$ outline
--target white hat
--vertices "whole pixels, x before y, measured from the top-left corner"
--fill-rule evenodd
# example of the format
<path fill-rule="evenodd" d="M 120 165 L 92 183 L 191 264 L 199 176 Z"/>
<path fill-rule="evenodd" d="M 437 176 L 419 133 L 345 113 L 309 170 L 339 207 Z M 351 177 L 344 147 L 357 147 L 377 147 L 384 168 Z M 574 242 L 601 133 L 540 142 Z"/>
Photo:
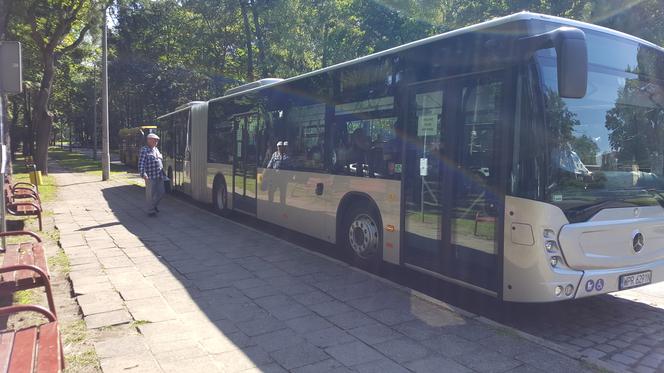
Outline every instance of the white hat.
<path fill-rule="evenodd" d="M 284 141 L 283 144 L 283 146 L 288 146 L 288 141 Z"/>
<path fill-rule="evenodd" d="M 152 133 L 151 133 L 147 135 L 147 138 L 151 138 L 159 140 L 159 138 L 156 134 Z"/>
<path fill-rule="evenodd" d="M 284 145 L 282 141 L 278 141 L 277 144 L 277 146 L 283 146 Z"/>

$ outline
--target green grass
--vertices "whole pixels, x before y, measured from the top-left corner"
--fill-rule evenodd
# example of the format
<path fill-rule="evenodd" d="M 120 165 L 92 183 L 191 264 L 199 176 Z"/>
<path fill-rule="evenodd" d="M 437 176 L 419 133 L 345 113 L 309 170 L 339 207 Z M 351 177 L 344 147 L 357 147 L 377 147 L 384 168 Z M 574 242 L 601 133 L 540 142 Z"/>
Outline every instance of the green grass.
<path fill-rule="evenodd" d="M 94 348 L 88 339 L 88 330 L 84 320 L 80 319 L 70 323 L 64 324 L 61 328 L 63 343 L 66 352 L 65 359 L 68 372 L 76 372 L 99 371 L 100 367 L 99 360 Z"/>
<path fill-rule="evenodd" d="M 133 327 L 137 327 L 143 325 L 152 323 L 151 321 L 145 320 L 135 320 L 132 324 Z"/>
<path fill-rule="evenodd" d="M 67 354 L 65 357 L 67 367 L 67 371 L 73 372 L 86 371 L 95 368 L 99 371 L 101 369 L 97 355 L 95 350 L 93 346 L 89 347 L 80 353 L 72 354 Z"/>
<path fill-rule="evenodd" d="M 13 303 L 18 304 L 27 305 L 38 304 L 40 300 L 38 294 L 36 294 L 34 290 L 22 290 L 20 291 L 16 291 L 13 295 Z"/>
<path fill-rule="evenodd" d="M 55 178 L 50 175 L 46 176 L 42 175 L 42 185 L 38 186 L 40 198 L 42 202 L 50 202 L 55 200 L 57 195 L 55 182 Z M 30 182 L 30 176 L 25 166 L 24 156 L 17 156 L 12 163 L 13 170 L 12 179 L 12 183 L 21 182 Z"/>
<path fill-rule="evenodd" d="M 71 270 L 70 264 L 67 256 L 61 248 L 55 255 L 48 258 L 48 265 L 53 268 L 55 268 L 66 276 L 68 276 Z"/>
<path fill-rule="evenodd" d="M 54 160 L 58 161 L 59 165 L 73 172 L 79 172 L 94 175 L 101 175 L 101 161 L 88 158 L 86 155 L 79 153 L 52 147 L 49 150 L 49 157 Z M 111 175 L 116 174 L 124 174 L 131 170 L 123 165 L 111 164 Z"/>
<path fill-rule="evenodd" d="M 87 334 L 87 328 L 84 320 L 80 319 L 67 324 L 63 328 L 63 340 L 64 344 L 77 344 L 85 341 Z"/>

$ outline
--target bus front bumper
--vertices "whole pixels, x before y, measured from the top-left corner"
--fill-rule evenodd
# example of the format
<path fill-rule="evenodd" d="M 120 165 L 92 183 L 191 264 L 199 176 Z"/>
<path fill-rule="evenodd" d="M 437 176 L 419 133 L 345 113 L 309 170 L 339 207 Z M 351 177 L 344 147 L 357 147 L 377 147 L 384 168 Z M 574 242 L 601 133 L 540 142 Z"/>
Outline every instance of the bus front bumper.
<path fill-rule="evenodd" d="M 626 268 L 614 269 L 590 270 L 585 270 L 578 286 L 575 298 L 582 298 L 595 295 L 608 293 L 635 288 L 664 281 L 664 259 L 650 263 Z"/>

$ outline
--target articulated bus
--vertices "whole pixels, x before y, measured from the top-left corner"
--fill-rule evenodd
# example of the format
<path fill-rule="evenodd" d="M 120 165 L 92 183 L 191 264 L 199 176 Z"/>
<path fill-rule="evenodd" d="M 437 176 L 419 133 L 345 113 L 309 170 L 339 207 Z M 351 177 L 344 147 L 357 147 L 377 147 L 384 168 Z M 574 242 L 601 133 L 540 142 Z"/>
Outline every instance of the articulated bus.
<path fill-rule="evenodd" d="M 509 302 L 547 302 L 578 298 L 664 281 L 664 48 L 610 29 L 565 19 L 524 12 L 428 38 L 289 79 L 263 80 L 229 90 L 223 97 L 191 105 L 159 119 L 165 146 L 172 161 L 168 166 L 184 192 L 222 212 L 235 211 L 338 245 L 362 265 L 384 262 L 401 265 Z M 266 167 L 279 142 L 287 142 L 288 160 L 275 169 Z"/>
<path fill-rule="evenodd" d="M 206 156 L 204 151 L 205 135 L 207 131 L 205 124 L 207 120 L 206 102 L 193 101 L 179 107 L 175 111 L 157 118 L 160 140 L 159 148 L 162 153 L 164 170 L 170 180 L 170 187 L 171 191 L 181 192 L 192 196 L 201 201 L 205 184 L 205 180 L 200 178 L 206 167 Z M 198 180 L 192 180 L 192 165 L 200 171 L 193 174 L 200 176 Z M 192 127 L 192 123 L 199 124 Z M 192 149 L 198 150 L 192 153 Z M 196 136 L 195 141 L 192 136 Z"/>

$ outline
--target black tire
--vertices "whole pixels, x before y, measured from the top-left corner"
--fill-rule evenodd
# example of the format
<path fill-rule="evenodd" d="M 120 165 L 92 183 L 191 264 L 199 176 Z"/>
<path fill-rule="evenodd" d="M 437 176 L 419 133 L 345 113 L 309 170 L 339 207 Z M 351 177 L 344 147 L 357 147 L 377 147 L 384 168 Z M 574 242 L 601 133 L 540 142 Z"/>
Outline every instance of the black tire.
<path fill-rule="evenodd" d="M 227 189 L 225 183 L 220 181 L 214 183 L 212 200 L 213 198 L 213 207 L 216 212 L 226 217 L 229 213 L 228 204 L 228 196 Z"/>
<path fill-rule="evenodd" d="M 344 214 L 340 234 L 340 241 L 352 264 L 359 267 L 373 271 L 377 271 L 382 258 L 382 225 L 377 212 L 366 203 L 362 203 L 352 207 Z"/>

